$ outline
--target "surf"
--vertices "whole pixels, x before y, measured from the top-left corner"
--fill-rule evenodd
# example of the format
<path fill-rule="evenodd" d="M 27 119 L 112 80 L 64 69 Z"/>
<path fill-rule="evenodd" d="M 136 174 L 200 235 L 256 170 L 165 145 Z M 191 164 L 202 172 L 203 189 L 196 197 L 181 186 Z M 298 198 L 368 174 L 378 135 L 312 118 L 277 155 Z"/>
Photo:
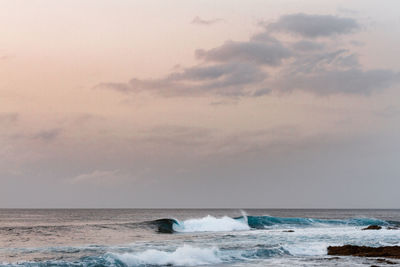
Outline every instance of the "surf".
<path fill-rule="evenodd" d="M 157 232 L 162 233 L 180 233 L 203 232 L 221 232 L 244 231 L 259 229 L 299 228 L 310 227 L 348 226 L 366 226 L 370 225 L 389 226 L 396 226 L 400 225 L 398 222 L 388 221 L 372 218 L 329 219 L 308 218 L 296 217 L 277 217 L 265 215 L 263 216 L 251 216 L 243 215 L 239 217 L 227 217 L 229 216 L 217 217 L 209 215 L 201 218 L 194 218 L 181 221 L 176 219 L 168 218 L 160 219 L 149 222 L 152 225 L 156 226 Z"/>
<path fill-rule="evenodd" d="M 149 265 L 154 266 L 189 266 L 206 265 L 222 263 L 222 260 L 219 255 L 220 251 L 216 248 L 205 248 L 195 247 L 188 245 L 184 245 L 172 251 L 163 251 L 154 249 L 150 249 L 142 252 L 136 253 L 110 254 L 108 259 L 111 263 L 114 260 L 121 262 L 127 266 L 145 266 Z"/>

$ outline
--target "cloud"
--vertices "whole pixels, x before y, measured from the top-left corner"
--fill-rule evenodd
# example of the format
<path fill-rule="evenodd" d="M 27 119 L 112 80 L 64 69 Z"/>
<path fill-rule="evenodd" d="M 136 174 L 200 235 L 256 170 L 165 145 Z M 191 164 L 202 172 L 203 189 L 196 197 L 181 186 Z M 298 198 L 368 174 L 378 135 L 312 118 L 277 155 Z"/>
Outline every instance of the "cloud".
<path fill-rule="evenodd" d="M 226 135 L 221 138 L 213 140 L 212 151 L 210 154 L 221 155 L 240 155 L 243 153 L 253 153 L 263 151 L 273 154 L 283 148 L 283 144 L 288 145 L 303 139 L 303 135 L 300 129 L 294 125 L 283 125 L 278 127 L 264 128 L 254 130 L 242 131 L 234 134 Z"/>
<path fill-rule="evenodd" d="M 301 13 L 293 14 L 281 16 L 276 22 L 271 24 L 265 25 L 266 29 L 273 31 L 278 31 L 285 32 L 308 38 L 325 37 L 340 34 L 349 34 L 361 28 L 357 21 L 351 18 L 346 18 L 330 15 L 312 15 Z"/>
<path fill-rule="evenodd" d="M 14 55 L 8 54 L 4 55 L 0 55 L 0 61 L 4 61 L 14 58 Z"/>
<path fill-rule="evenodd" d="M 32 139 L 35 139 L 47 142 L 53 141 L 54 140 L 61 134 L 62 130 L 61 128 L 53 128 L 55 129 L 45 130 L 41 131 L 36 133 L 32 135 Z"/>
<path fill-rule="evenodd" d="M 338 13 L 348 14 L 350 15 L 354 15 L 358 14 L 358 11 L 356 10 L 342 7 L 338 7 L 337 10 Z"/>
<path fill-rule="evenodd" d="M 210 19 L 210 20 L 203 19 L 198 16 L 196 16 L 192 21 L 191 23 L 194 24 L 198 25 L 202 25 L 207 26 L 215 24 L 223 21 L 223 20 L 218 18 L 214 19 Z"/>
<path fill-rule="evenodd" d="M 181 147 L 188 148 L 186 147 L 191 147 L 207 145 L 213 137 L 215 133 L 215 130 L 207 128 L 197 127 L 192 127 L 173 125 L 159 125 L 161 126 L 154 127 L 145 131 L 145 137 L 139 139 L 138 141 L 143 144 L 152 144 L 158 146 L 163 145 L 170 145 L 174 147 L 174 149 Z"/>
<path fill-rule="evenodd" d="M 166 97 L 181 96 L 259 97 L 276 92 L 292 92 L 298 90 L 318 95 L 347 94 L 354 94 L 367 95 L 389 87 L 400 81 L 398 72 L 388 69 L 366 69 L 361 65 L 357 54 L 353 52 L 354 46 L 343 43 L 341 48 L 333 39 L 327 39 L 322 42 L 308 39 L 318 37 L 327 37 L 342 34 L 348 34 L 357 30 L 361 27 L 354 19 L 328 15 L 311 15 L 299 13 L 281 16 L 276 22 L 265 24 L 260 32 L 251 36 L 248 41 L 226 41 L 222 45 L 209 49 L 196 49 L 195 56 L 202 62 L 198 65 L 176 69 L 164 77 L 153 79 L 142 79 L 134 78 L 126 83 L 101 83 L 98 87 L 110 89 L 121 93 L 150 92 Z M 281 31 L 300 36 L 296 41 L 289 41 L 274 33 Z"/>
<path fill-rule="evenodd" d="M 361 47 L 365 45 L 365 43 L 357 40 L 354 40 L 350 41 L 350 44 L 358 47 Z"/>
<path fill-rule="evenodd" d="M 97 87 L 104 87 L 121 92 L 128 93 L 132 92 L 149 91 L 156 92 L 164 96 L 194 96 L 212 94 L 226 96 L 234 96 L 251 95 L 258 88 L 254 88 L 258 84 L 266 79 L 268 75 L 258 65 L 242 62 L 244 63 L 230 63 L 207 66 L 198 66 L 186 68 L 178 72 L 174 72 L 163 78 L 157 79 L 142 80 L 134 78 L 125 84 L 111 83 L 103 83 Z"/>
<path fill-rule="evenodd" d="M 377 116 L 388 118 L 390 118 L 397 117 L 400 113 L 400 108 L 396 106 L 392 105 L 388 105 L 390 106 L 387 106 L 382 109 L 380 109 L 374 112 Z"/>
<path fill-rule="evenodd" d="M 238 103 L 239 102 L 235 99 L 227 99 L 229 100 L 225 100 L 213 101 L 209 103 L 212 106 L 222 106 L 233 105 L 237 105 Z"/>
<path fill-rule="evenodd" d="M 255 91 L 254 92 L 251 96 L 256 97 L 258 97 L 270 94 L 272 93 L 272 89 L 268 88 L 262 88 L 260 89 L 259 89 Z"/>
<path fill-rule="evenodd" d="M 323 43 L 315 42 L 307 40 L 303 40 L 296 42 L 291 45 L 292 49 L 296 50 L 294 51 L 307 52 L 314 52 L 320 50 L 322 50 L 325 46 Z"/>
<path fill-rule="evenodd" d="M 270 41 L 264 42 L 251 40 L 247 42 L 241 42 L 227 41 L 221 46 L 208 50 L 204 50 L 200 49 L 196 50 L 196 54 L 197 58 L 210 62 L 249 62 L 257 64 L 276 66 L 280 65 L 283 59 L 288 58 L 292 55 L 290 50 L 277 41 Z"/>
<path fill-rule="evenodd" d="M 283 91 L 287 91 L 300 90 L 310 92 L 319 95 L 330 95 L 339 93 L 368 95 L 376 91 L 387 88 L 400 81 L 400 74 L 389 70 L 377 69 L 364 71 L 359 69 L 353 68 L 354 69 L 342 70 L 322 70 L 304 74 L 300 74 L 290 77 L 290 80 L 287 80 L 283 77 L 278 84 L 278 87 Z"/>
<path fill-rule="evenodd" d="M 367 95 L 389 87 L 400 81 L 400 74 L 394 71 L 385 69 L 377 69 L 363 70 L 359 64 L 357 55 L 351 53 L 343 48 L 335 51 L 314 53 L 311 55 L 298 56 L 295 61 L 285 67 L 277 77 L 274 83 L 274 88 L 282 92 L 288 92 L 298 90 L 309 92 L 318 95 L 347 94 L 354 94 Z"/>
<path fill-rule="evenodd" d="M 295 75 L 298 73 L 309 73 L 318 71 L 323 70 L 336 70 L 360 66 L 357 55 L 352 53 L 345 49 L 339 49 L 339 50 L 315 52 L 310 54 L 298 54 L 294 61 L 286 65 L 283 69 L 287 74 L 285 78 L 291 78 L 291 75 Z"/>
<path fill-rule="evenodd" d="M 0 123 L 14 123 L 19 119 L 19 115 L 18 113 L 2 112 L 4 113 L 0 113 Z"/>
<path fill-rule="evenodd" d="M 53 128 L 44 130 L 28 131 L 23 129 L 24 125 L 19 125 L 15 128 L 9 127 L 11 125 L 8 125 L 7 129 L 12 129 L 8 133 L 4 130 L 0 133 L 0 137 L 2 137 L 10 143 L 16 142 L 27 145 L 28 144 L 36 143 L 40 144 L 53 142 L 60 137 L 64 130 L 65 129 L 59 128 Z M 9 123 L 14 123 L 18 120 L 13 118 L 15 116 L 11 116 L 5 119 L 3 117 L 3 122 Z M 0 127 L 1 125 L 2 119 L 0 115 Z"/>
<path fill-rule="evenodd" d="M 102 184 L 107 183 L 113 183 L 115 179 L 119 176 L 119 170 L 110 170 L 112 171 L 107 170 L 103 171 L 99 170 L 95 170 L 93 171 L 88 173 L 84 173 L 76 176 L 70 179 L 69 182 L 73 184 L 88 183 Z"/>
<path fill-rule="evenodd" d="M 300 128 L 295 125 L 283 125 L 275 127 L 257 129 L 244 131 L 226 132 L 213 128 L 208 128 L 172 125 L 162 125 L 151 128 L 144 132 L 146 137 L 135 139 L 136 142 L 146 147 L 145 151 L 154 153 L 159 153 L 165 156 L 164 152 L 169 150 L 169 155 L 185 155 L 185 158 L 197 157 L 222 156 L 229 156 L 240 155 L 246 152 L 259 151 L 268 148 L 279 150 L 282 144 L 295 142 L 303 138 L 303 134 Z"/>
<path fill-rule="evenodd" d="M 270 33 L 266 31 L 263 31 L 253 35 L 250 37 L 250 41 L 255 42 L 260 42 L 265 43 L 274 44 L 278 46 L 282 46 L 282 44 L 277 38 L 273 37 Z"/>

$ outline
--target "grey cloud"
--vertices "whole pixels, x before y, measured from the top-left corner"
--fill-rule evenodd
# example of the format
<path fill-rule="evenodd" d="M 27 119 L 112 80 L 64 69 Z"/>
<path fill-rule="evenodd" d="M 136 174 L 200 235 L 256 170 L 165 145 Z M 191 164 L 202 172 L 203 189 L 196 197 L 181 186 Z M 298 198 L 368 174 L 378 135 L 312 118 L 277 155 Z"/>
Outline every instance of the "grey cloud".
<path fill-rule="evenodd" d="M 342 70 L 323 70 L 315 72 L 291 76 L 289 80 L 284 77 L 280 80 L 277 85 L 282 91 L 288 91 L 299 90 L 311 92 L 320 95 L 328 95 L 340 93 L 353 94 L 361 94 L 366 95 L 379 90 L 387 88 L 400 81 L 400 74 L 392 71 L 379 69 L 363 71 L 359 69 L 353 68 L 354 69 Z"/>
<path fill-rule="evenodd" d="M 365 45 L 365 43 L 357 40 L 354 40 L 350 41 L 350 44 L 358 47 L 361 47 Z"/>
<path fill-rule="evenodd" d="M 277 22 L 266 25 L 266 29 L 273 31 L 280 31 L 298 35 L 304 37 L 308 38 L 323 37 L 330 36 L 338 34 L 345 34 L 353 32 L 361 27 L 360 26 L 355 19 L 347 18 L 330 15 L 312 15 L 301 13 L 296 14 L 285 15 L 280 17 Z"/>
<path fill-rule="evenodd" d="M 145 137 L 139 139 L 140 142 L 144 144 L 155 144 L 156 146 L 165 145 L 172 145 L 176 149 L 183 146 L 186 150 L 187 147 L 197 147 L 207 145 L 213 137 L 215 130 L 213 129 L 198 127 L 193 127 L 174 125 L 159 125 L 161 126 L 154 127 L 145 131 L 144 130 Z"/>
<path fill-rule="evenodd" d="M 251 35 L 250 41 L 255 42 L 260 42 L 274 44 L 280 46 L 278 45 L 282 45 L 280 41 L 276 38 L 272 36 L 269 32 L 265 31 L 256 34 L 252 36 Z"/>
<path fill-rule="evenodd" d="M 361 66 L 358 59 L 358 55 L 354 54 L 348 54 L 350 55 L 345 55 L 338 57 L 335 63 L 339 66 L 346 67 L 357 67 Z"/>
<path fill-rule="evenodd" d="M 258 97 L 270 94 L 272 91 L 272 89 L 268 88 L 261 88 L 263 89 L 259 89 L 255 91 L 252 95 L 254 97 Z"/>
<path fill-rule="evenodd" d="M 232 99 L 228 100 L 215 101 L 208 103 L 212 106 L 221 106 L 236 105 L 238 104 L 238 100 L 236 99 Z"/>
<path fill-rule="evenodd" d="M 285 125 L 277 127 L 259 129 L 233 133 L 225 133 L 216 129 L 211 128 L 193 127 L 174 125 L 163 125 L 151 128 L 144 132 L 145 137 L 136 139 L 136 142 L 146 147 L 147 152 L 152 151 L 152 153 L 163 153 L 163 151 L 170 151 L 169 153 L 179 154 L 183 153 L 186 158 L 191 157 L 197 158 L 203 156 L 235 156 L 245 152 L 249 152 L 267 148 L 273 148 L 278 149 L 282 143 L 293 142 L 301 137 L 300 131 L 296 125 Z"/>
<path fill-rule="evenodd" d="M 32 164 L 19 164 L 24 174 L 17 178 L 9 175 L 1 175 L 5 186 L 0 187 L 1 194 L 6 197 L 1 204 L 6 207 L 11 205 L 15 207 L 86 207 L 134 207 L 138 208 L 173 207 L 213 207 L 217 206 L 232 207 L 242 206 L 265 207 L 265 202 L 286 207 L 319 207 L 316 202 L 331 208 L 348 207 L 350 203 L 355 203 L 351 208 L 368 207 L 393 208 L 393 203 L 398 203 L 399 169 L 396 160 L 399 156 L 398 136 L 393 132 L 389 140 L 386 134 L 368 138 L 361 136 L 341 136 L 333 133 L 318 135 L 306 135 L 298 128 L 277 129 L 242 132 L 230 137 L 223 137 L 219 147 L 212 143 L 208 145 L 219 153 L 201 158 L 189 157 L 195 149 L 171 157 L 170 150 L 163 150 L 164 161 L 144 156 L 135 149 L 129 149 L 130 141 L 126 143 L 110 158 L 108 150 L 101 149 L 89 152 L 80 146 L 73 148 L 74 154 L 58 150 L 59 157 L 50 156 Z M 389 189 L 389 196 L 378 201 L 369 197 Z M 121 183 L 112 182 L 113 187 L 106 184 L 116 169 Z M 359 192 L 359 184 L 371 185 L 364 188 L 367 192 L 354 196 L 354 192 Z M 221 192 L 229 192 L 235 197 L 221 199 Z M 78 181 L 74 184 L 62 177 L 70 178 L 79 177 Z M 22 197 L 14 201 L 16 191 L 20 192 Z M 185 194 L 179 198 L 175 198 L 177 190 Z M 111 194 L 116 197 L 110 198 L 100 197 Z M 359 157 L 361 151 L 369 157 Z M 330 194 L 327 188 L 333 188 L 334 193 Z M 290 196 L 286 198 L 278 197 L 286 194 Z M 154 197 L 149 198 L 149 189 Z M 337 192 L 342 196 L 338 201 Z M 351 186 L 343 189 L 343 184 Z M 40 198 L 31 198 L 33 194 Z"/>
<path fill-rule="evenodd" d="M 139 79 L 135 78 L 126 83 L 103 83 L 98 86 L 108 88 L 123 93 L 147 91 L 164 96 L 202 96 L 207 95 L 237 97 L 258 97 L 267 95 L 274 91 L 281 92 L 289 92 L 297 90 L 307 91 L 319 95 L 324 95 L 341 93 L 358 94 L 368 94 L 391 86 L 399 81 L 396 71 L 381 69 L 363 69 L 359 61 L 357 54 L 346 48 L 337 48 L 329 38 L 322 43 L 307 38 L 319 37 L 350 33 L 361 27 L 353 18 L 345 18 L 329 15 L 309 15 L 301 13 L 281 16 L 276 22 L 264 26 L 264 30 L 250 37 L 249 41 L 228 41 L 217 47 L 208 50 L 200 49 L 196 50 L 195 54 L 197 58 L 203 60 L 201 65 L 177 69 L 164 77 L 156 79 Z M 272 35 L 273 31 L 283 31 L 296 34 L 305 38 L 301 38 L 295 42 L 285 42 Z M 265 69 L 274 74 L 274 78 L 269 76 Z"/>
<path fill-rule="evenodd" d="M 54 140 L 61 134 L 62 130 L 63 129 L 58 128 L 54 128 L 56 129 L 53 129 L 41 131 L 33 135 L 32 138 L 35 139 L 47 142 L 53 141 Z"/>
<path fill-rule="evenodd" d="M 292 55 L 289 49 L 284 46 L 279 42 L 265 42 L 255 41 L 241 42 L 227 41 L 222 46 L 207 50 L 201 50 L 203 49 L 196 50 L 196 54 L 197 58 L 212 62 L 250 62 L 258 64 L 276 66 L 280 65 L 283 59 L 288 58 Z"/>
<path fill-rule="evenodd" d="M 77 115 L 72 118 L 73 123 L 74 123 L 81 126 L 85 125 L 89 123 L 98 122 L 104 121 L 105 119 L 103 116 L 95 114 L 87 113 L 83 113 Z"/>
<path fill-rule="evenodd" d="M 325 46 L 323 43 L 315 42 L 307 40 L 302 40 L 292 44 L 292 48 L 297 51 L 306 52 L 312 52 L 322 50 Z"/>
<path fill-rule="evenodd" d="M 75 184 L 87 183 L 96 184 L 104 184 L 108 185 L 112 184 L 115 185 L 115 183 L 121 175 L 119 170 L 96 170 L 89 172 L 80 174 L 68 180 L 70 183 Z"/>
<path fill-rule="evenodd" d="M 356 10 L 342 7 L 338 7 L 337 10 L 340 13 L 352 15 L 358 14 L 358 11 Z"/>
<path fill-rule="evenodd" d="M 182 71 L 183 72 L 178 72 L 170 74 L 167 78 L 169 80 L 176 80 L 174 81 L 183 80 L 209 80 L 218 79 L 228 74 L 234 73 L 239 66 L 239 65 L 228 64 L 224 65 L 202 66 L 187 68 Z"/>
<path fill-rule="evenodd" d="M 284 71 L 288 74 L 286 78 L 290 78 L 291 75 L 295 75 L 298 73 L 309 73 L 327 69 L 332 70 L 337 70 L 354 67 L 359 67 L 358 59 L 357 55 L 350 53 L 345 49 L 340 49 L 333 51 L 323 51 L 321 52 L 303 55 L 297 55 L 296 59 L 292 63 L 285 66 Z"/>
<path fill-rule="evenodd" d="M 117 91 L 121 93 L 128 93 L 132 91 L 132 89 L 129 84 L 130 83 L 112 82 L 108 82 L 106 83 L 102 83 L 95 86 L 95 88 L 110 88 L 115 91 Z M 134 80 L 133 78 L 132 80 Z"/>
<path fill-rule="evenodd" d="M 382 109 L 380 109 L 374 112 L 375 114 L 376 115 L 381 117 L 390 118 L 397 117 L 400 113 L 400 108 L 396 106 L 392 105 L 389 105 Z"/>
<path fill-rule="evenodd" d="M 17 121 L 19 117 L 19 114 L 17 113 L 12 113 L 6 112 L 4 113 L 0 113 L 0 123 L 13 123 Z"/>
<path fill-rule="evenodd" d="M 194 96 L 213 93 L 212 94 L 228 96 L 237 96 L 251 94 L 253 89 L 254 85 L 263 81 L 267 78 L 267 74 L 256 65 L 243 63 L 237 64 L 230 63 L 210 66 L 199 66 L 187 68 L 179 72 L 174 72 L 164 78 L 147 80 L 133 79 L 126 84 L 104 83 L 98 86 L 109 88 L 118 91 L 127 93 L 132 92 L 139 92 L 144 90 L 153 91 L 165 96 L 175 96 L 179 95 Z"/>
<path fill-rule="evenodd" d="M 192 21 L 191 23 L 193 24 L 209 26 L 210 25 L 212 25 L 223 21 L 223 20 L 218 18 L 216 19 L 211 19 L 209 20 L 203 19 L 198 16 L 196 16 Z"/>
<path fill-rule="evenodd" d="M 212 144 L 210 155 L 228 156 L 237 155 L 242 155 L 248 153 L 253 154 L 262 151 L 268 151 L 271 155 L 286 148 L 282 146 L 295 143 L 303 138 L 300 129 L 295 125 L 281 125 L 281 126 L 270 128 L 265 128 L 254 130 L 244 131 L 233 134 L 226 135 L 221 138 L 216 138 L 210 141 Z"/>
<path fill-rule="evenodd" d="M 377 69 L 363 70 L 359 63 L 357 55 L 345 49 L 338 50 L 329 52 L 325 51 L 311 54 L 299 55 L 292 63 L 287 65 L 277 77 L 274 83 L 274 87 L 277 91 L 288 92 L 298 90 L 306 91 L 319 95 L 346 94 L 355 94 L 368 95 L 372 93 L 389 87 L 400 81 L 400 77 L 399 73 L 385 69 Z"/>

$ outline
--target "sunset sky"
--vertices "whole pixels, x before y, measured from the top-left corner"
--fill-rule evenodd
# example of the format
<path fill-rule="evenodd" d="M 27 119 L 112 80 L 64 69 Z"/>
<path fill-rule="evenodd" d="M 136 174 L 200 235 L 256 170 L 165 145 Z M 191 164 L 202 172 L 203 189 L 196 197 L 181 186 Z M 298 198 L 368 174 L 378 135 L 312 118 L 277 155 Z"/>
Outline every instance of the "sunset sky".
<path fill-rule="evenodd" d="M 400 177 L 400 1 L 313 1 L 159 0 L 139 1 L 117 0 L 1 0 L 0 5 L 0 187 L 0 207 L 134 207 L 298 208 L 398 208 Z"/>

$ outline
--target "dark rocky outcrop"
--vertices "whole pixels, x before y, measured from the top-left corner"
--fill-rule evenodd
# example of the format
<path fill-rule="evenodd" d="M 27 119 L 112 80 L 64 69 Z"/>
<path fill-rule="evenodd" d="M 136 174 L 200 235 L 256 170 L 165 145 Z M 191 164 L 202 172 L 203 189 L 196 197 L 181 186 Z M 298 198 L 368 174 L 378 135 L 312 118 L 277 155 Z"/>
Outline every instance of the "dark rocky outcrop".
<path fill-rule="evenodd" d="M 293 230 L 285 230 L 282 232 L 296 232 Z"/>
<path fill-rule="evenodd" d="M 378 230 L 382 229 L 382 227 L 378 225 L 371 225 L 367 227 L 362 229 L 363 230 Z"/>
<path fill-rule="evenodd" d="M 395 258 L 400 259 L 400 246 L 391 246 L 373 247 L 361 246 L 346 245 L 342 246 L 328 246 L 328 255 L 345 256 L 349 256 L 370 257 L 380 257 Z"/>

